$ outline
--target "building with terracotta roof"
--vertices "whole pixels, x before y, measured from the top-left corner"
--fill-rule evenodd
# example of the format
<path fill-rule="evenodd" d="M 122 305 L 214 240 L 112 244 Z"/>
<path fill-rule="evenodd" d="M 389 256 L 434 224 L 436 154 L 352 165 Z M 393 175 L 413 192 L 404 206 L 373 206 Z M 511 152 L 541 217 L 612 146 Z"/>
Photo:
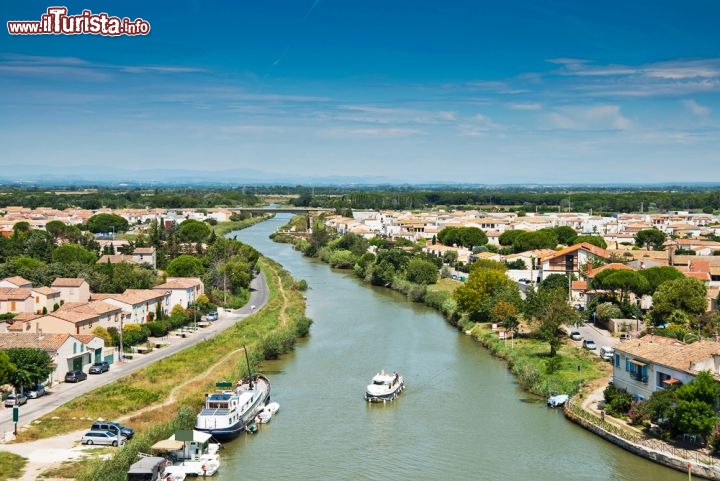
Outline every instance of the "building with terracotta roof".
<path fill-rule="evenodd" d="M 150 313 L 154 316 L 158 308 L 160 309 L 163 314 L 168 314 L 170 309 L 170 295 L 167 290 L 143 289 L 128 289 L 121 294 L 111 294 L 105 293 L 97 294 L 93 294 L 93 300 L 101 300 L 121 308 L 122 310 L 122 321 L 131 323 L 142 324 L 150 321 Z"/>
<path fill-rule="evenodd" d="M 698 373 L 708 370 L 720 381 L 720 343 L 713 341 L 699 341 L 688 345 L 676 340 L 657 336 L 646 336 L 616 345 L 613 363 L 613 384 L 620 389 L 624 389 L 635 398 L 646 400 L 655 392 L 673 384 L 683 384 L 692 381 Z"/>
<path fill-rule="evenodd" d="M 97 361 L 107 360 L 112 363 L 113 357 L 112 352 L 106 353 L 103 339 L 96 336 L 77 336 L 69 334 L 47 334 L 40 330 L 34 332 L 18 333 L 0 333 L 0 350 L 7 350 L 13 348 L 38 348 L 48 353 L 55 363 L 55 369 L 44 383 L 51 384 L 62 381 L 65 373 L 71 370 L 83 370 L 87 372 L 89 365 Z"/>
<path fill-rule="evenodd" d="M 588 243 L 581 243 L 557 251 L 541 259 L 540 264 L 539 280 L 543 280 L 553 274 L 560 274 L 565 275 L 569 274 L 580 275 L 584 266 L 591 265 L 593 261 L 598 260 L 605 261 L 611 257 L 607 250 Z"/>
<path fill-rule="evenodd" d="M 194 303 L 200 295 L 204 294 L 204 284 L 200 278 L 172 277 L 168 277 L 166 282 L 152 288 L 156 290 L 169 293 L 169 299 L 168 301 L 170 306 L 180 305 L 185 308 Z"/>
<path fill-rule="evenodd" d="M 43 314 L 43 311 L 48 312 L 52 312 L 60 306 L 61 296 L 61 290 L 49 287 L 39 287 L 30 289 L 35 302 L 34 311 L 38 314 Z"/>
<path fill-rule="evenodd" d="M 9 313 L 34 313 L 34 299 L 30 288 L 20 288 L 0 287 L 0 314 Z"/>
<path fill-rule="evenodd" d="M 138 263 L 143 264 L 147 264 L 154 269 L 156 268 L 156 251 L 155 247 L 138 247 L 133 250 L 132 256 L 136 259 Z"/>
<path fill-rule="evenodd" d="M 60 297 L 63 302 L 75 302 L 84 303 L 89 301 L 90 297 L 90 290 L 89 285 L 83 278 L 56 278 L 51 287 L 60 291 Z"/>
<path fill-rule="evenodd" d="M 97 316 L 97 324 L 107 329 L 111 327 L 120 328 L 120 324 L 122 313 L 122 308 L 111 303 L 100 300 L 92 300 L 86 303 L 65 303 L 56 313 L 70 312 Z"/>
<path fill-rule="evenodd" d="M 32 282 L 19 276 L 13 276 L 15 277 L 10 277 L 0 280 L 0 287 L 15 288 L 32 288 Z"/>

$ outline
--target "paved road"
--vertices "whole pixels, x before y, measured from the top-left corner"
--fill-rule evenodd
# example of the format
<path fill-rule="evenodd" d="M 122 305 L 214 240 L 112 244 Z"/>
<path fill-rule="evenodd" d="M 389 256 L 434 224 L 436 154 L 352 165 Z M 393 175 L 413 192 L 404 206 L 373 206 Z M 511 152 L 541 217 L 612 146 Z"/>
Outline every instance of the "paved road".
<path fill-rule="evenodd" d="M 582 341 L 585 339 L 593 340 L 596 345 L 596 349 L 591 352 L 599 356 L 600 347 L 605 346 L 613 347 L 619 343 L 619 339 L 613 336 L 606 330 L 596 327 L 591 323 L 586 323 L 578 327 L 565 327 L 566 331 L 569 333 L 574 330 L 578 330 L 583 338 L 578 341 L 571 341 L 574 343 L 580 348 L 582 348 Z"/>
<path fill-rule="evenodd" d="M 224 330 L 245 318 L 253 312 L 252 306 L 259 310 L 268 300 L 268 289 L 264 276 L 261 272 L 251 283 L 251 290 L 249 302 L 240 309 L 230 310 L 219 309 L 219 319 L 207 327 L 200 329 L 186 338 L 175 336 L 168 336 L 158 341 L 169 345 L 146 354 L 140 355 L 136 354 L 132 360 L 113 364 L 109 372 L 98 375 L 88 375 L 88 379 L 79 383 L 59 383 L 54 385 L 48 390 L 49 394 L 41 398 L 29 400 L 27 404 L 20 406 L 20 420 L 18 424 L 18 428 L 29 424 L 36 419 L 52 411 L 63 404 L 81 395 L 126 376 L 158 360 L 165 358 L 202 341 L 213 337 Z M 4 437 L 4 433 L 13 432 L 12 409 L 8 408 L 0 408 L 0 443 Z"/>

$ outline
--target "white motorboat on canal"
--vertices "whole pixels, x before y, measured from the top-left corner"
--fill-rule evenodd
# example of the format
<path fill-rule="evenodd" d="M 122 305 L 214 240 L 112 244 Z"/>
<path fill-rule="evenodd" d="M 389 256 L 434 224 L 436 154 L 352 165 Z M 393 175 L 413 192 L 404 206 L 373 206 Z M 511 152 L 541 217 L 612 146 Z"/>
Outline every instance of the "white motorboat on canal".
<path fill-rule="evenodd" d="M 193 430 L 181 430 L 167 439 L 154 444 L 151 448 L 154 452 L 161 453 L 168 458 L 169 464 L 165 469 L 166 475 L 179 473 L 188 476 L 213 476 L 219 469 L 220 465 L 219 450 L 222 446 L 217 442 L 213 442 L 212 434 Z"/>
<path fill-rule="evenodd" d="M 382 371 L 373 377 L 371 383 L 366 387 L 365 398 L 368 402 L 385 402 L 394 400 L 402 391 L 404 387 L 403 377 L 396 372 L 391 374 Z"/>
<path fill-rule="evenodd" d="M 270 396 L 270 382 L 264 375 L 256 374 L 237 383 L 235 390 L 226 390 L 206 395 L 204 407 L 197 417 L 195 429 L 201 431 L 209 433 L 219 441 L 225 441 L 233 439 L 243 432 L 248 424 L 253 420 L 266 404 Z M 222 389 L 231 387 L 231 383 L 218 383 L 217 386 Z"/>
<path fill-rule="evenodd" d="M 562 407 L 569 399 L 569 395 L 565 394 L 560 394 L 558 395 L 553 395 L 548 398 L 547 403 L 548 406 L 553 408 L 558 407 Z"/>

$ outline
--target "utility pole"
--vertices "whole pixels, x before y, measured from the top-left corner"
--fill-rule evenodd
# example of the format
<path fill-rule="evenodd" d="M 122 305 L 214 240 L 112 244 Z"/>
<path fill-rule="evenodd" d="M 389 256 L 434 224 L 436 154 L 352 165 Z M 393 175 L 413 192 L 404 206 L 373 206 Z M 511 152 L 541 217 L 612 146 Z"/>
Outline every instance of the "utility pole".
<path fill-rule="evenodd" d="M 123 362 L 124 358 L 123 351 L 123 320 L 124 314 L 121 313 L 120 317 L 120 321 L 119 342 L 119 362 Z"/>

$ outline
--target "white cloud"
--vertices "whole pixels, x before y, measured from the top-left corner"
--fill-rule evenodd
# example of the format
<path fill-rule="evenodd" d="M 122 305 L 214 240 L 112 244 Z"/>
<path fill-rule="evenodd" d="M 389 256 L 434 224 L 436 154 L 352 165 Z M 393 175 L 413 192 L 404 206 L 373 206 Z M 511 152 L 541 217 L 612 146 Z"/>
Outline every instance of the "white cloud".
<path fill-rule="evenodd" d="M 340 138 L 395 138 L 408 137 L 423 134 L 420 130 L 408 128 L 353 128 L 343 127 L 339 128 L 328 129 L 320 131 L 321 135 Z"/>
<path fill-rule="evenodd" d="M 692 99 L 684 100 L 683 103 L 687 109 L 691 111 L 694 115 L 702 116 L 706 115 L 710 112 L 709 108 L 700 104 Z"/>
<path fill-rule="evenodd" d="M 509 105 L 509 108 L 513 110 L 528 111 L 536 111 L 542 109 L 542 105 L 538 103 L 514 103 Z"/>
<path fill-rule="evenodd" d="M 573 106 L 560 108 L 553 112 L 549 113 L 547 117 L 551 124 L 560 129 L 585 130 L 624 130 L 628 129 L 632 126 L 632 122 L 621 113 L 619 105 L 597 105 L 595 106 L 585 107 Z"/>

